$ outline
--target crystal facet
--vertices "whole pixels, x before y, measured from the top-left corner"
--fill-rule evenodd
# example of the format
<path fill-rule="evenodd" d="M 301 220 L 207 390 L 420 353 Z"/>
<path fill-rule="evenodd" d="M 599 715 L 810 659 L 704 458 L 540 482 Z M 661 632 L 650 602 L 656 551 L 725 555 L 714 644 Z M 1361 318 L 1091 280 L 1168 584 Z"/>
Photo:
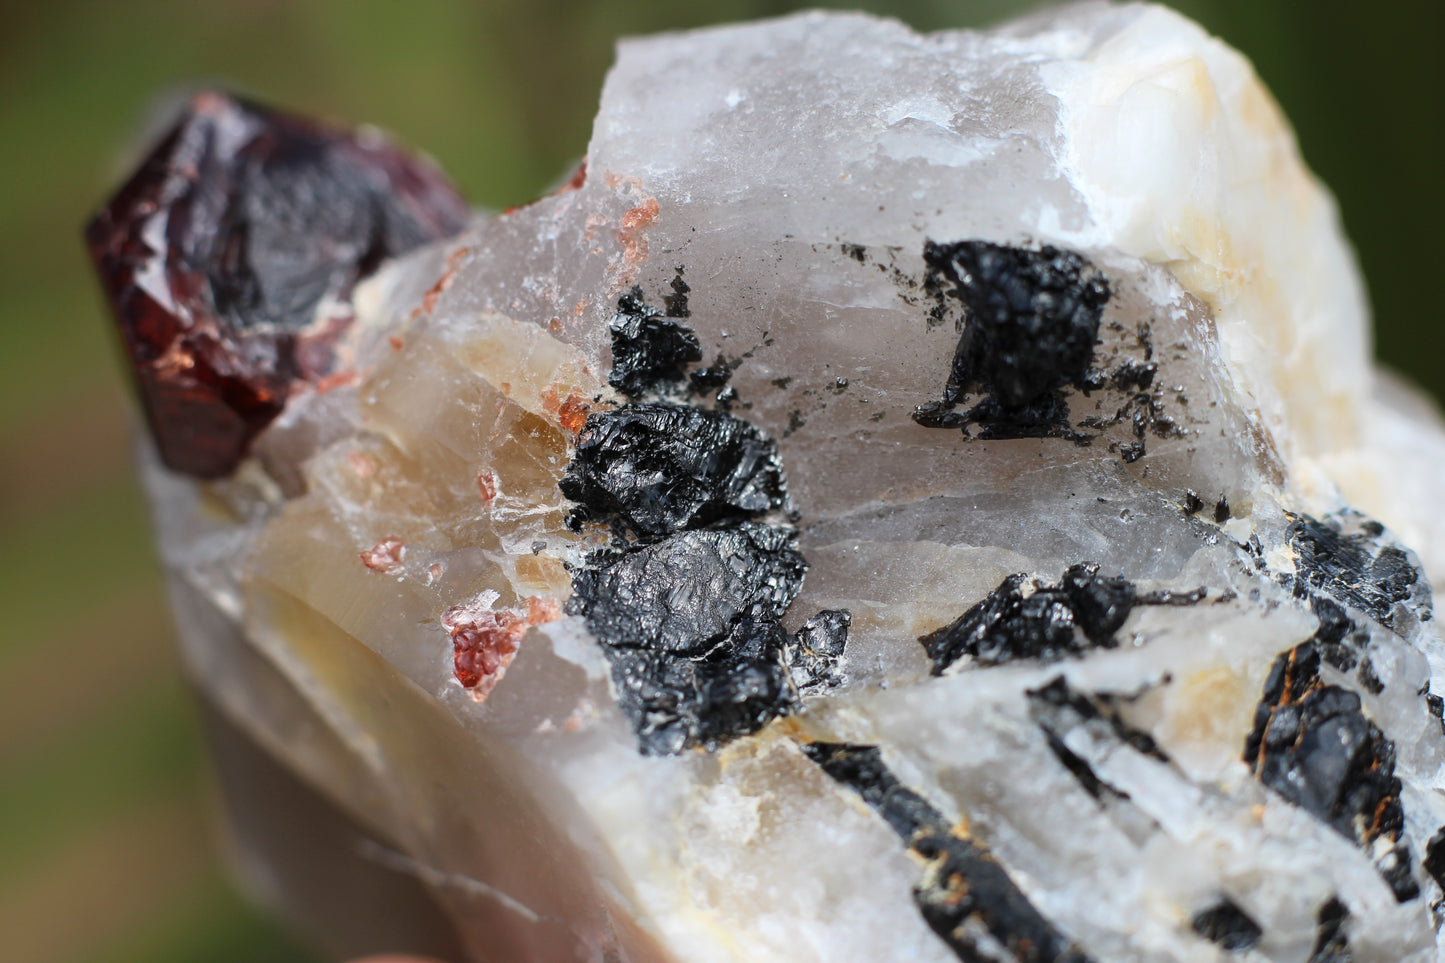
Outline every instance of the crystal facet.
<path fill-rule="evenodd" d="M 167 467 L 204 478 L 232 473 L 255 437 L 280 413 L 297 382 L 325 387 L 327 377 L 339 375 L 338 342 L 352 318 L 351 289 L 385 260 L 462 229 L 469 214 L 464 201 L 438 173 L 369 133 L 348 134 L 207 91 L 192 98 L 185 112 L 86 231 L 90 250 L 130 354 L 152 432 Z"/>

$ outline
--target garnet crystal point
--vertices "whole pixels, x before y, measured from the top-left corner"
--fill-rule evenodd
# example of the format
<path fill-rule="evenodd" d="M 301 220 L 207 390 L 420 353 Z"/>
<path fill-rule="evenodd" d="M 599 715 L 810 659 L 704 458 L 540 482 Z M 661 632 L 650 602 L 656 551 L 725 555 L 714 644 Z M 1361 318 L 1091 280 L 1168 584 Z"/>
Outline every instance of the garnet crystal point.
<path fill-rule="evenodd" d="M 351 321 L 350 295 L 355 285 L 387 259 L 463 229 L 469 215 L 466 202 L 436 169 L 369 132 L 349 133 L 272 111 L 214 91 L 193 96 L 176 124 L 86 229 L 87 242 L 131 358 L 148 422 L 167 467 L 209 479 L 230 474 L 259 433 L 277 416 L 298 382 L 316 382 L 334 367 L 334 342 Z"/>

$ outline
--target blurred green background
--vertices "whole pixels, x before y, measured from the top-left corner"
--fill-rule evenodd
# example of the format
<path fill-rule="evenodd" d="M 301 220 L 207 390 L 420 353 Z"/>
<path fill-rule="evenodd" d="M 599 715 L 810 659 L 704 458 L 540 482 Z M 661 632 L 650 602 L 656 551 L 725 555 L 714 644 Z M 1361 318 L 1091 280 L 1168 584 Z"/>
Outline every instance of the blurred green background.
<path fill-rule="evenodd" d="M 79 226 L 116 183 L 119 162 L 158 94 L 196 80 L 219 80 L 296 110 L 382 126 L 434 155 L 476 203 L 497 208 L 536 196 L 583 153 L 600 83 L 617 35 L 784 13 L 796 5 L 758 0 L 696 5 L 658 0 L 541 0 L 507 3 L 347 0 L 191 2 L 80 0 L 21 3 L 0 1 L 0 632 L 0 957 L 21 961 L 308 961 L 310 952 L 232 892 L 211 843 L 208 777 L 194 715 L 177 670 L 144 511 L 130 473 L 128 391 L 80 242 Z M 1175 5 L 1250 55 L 1297 127 L 1306 159 L 1337 194 L 1371 288 L 1380 356 L 1440 398 L 1445 395 L 1445 326 L 1431 284 L 1440 279 L 1438 228 L 1445 220 L 1438 174 L 1445 121 L 1444 3 L 1182 0 Z M 904 0 L 860 5 L 929 28 L 984 24 L 1037 3 Z"/>

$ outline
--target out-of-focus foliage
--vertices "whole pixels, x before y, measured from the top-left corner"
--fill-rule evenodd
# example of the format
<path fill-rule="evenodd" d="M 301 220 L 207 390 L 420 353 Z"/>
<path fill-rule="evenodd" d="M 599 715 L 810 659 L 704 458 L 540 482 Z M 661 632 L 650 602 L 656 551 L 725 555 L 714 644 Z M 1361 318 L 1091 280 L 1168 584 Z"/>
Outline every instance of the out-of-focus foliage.
<path fill-rule="evenodd" d="M 0 957 L 32 962 L 309 961 L 309 952 L 237 897 L 226 881 L 208 831 L 203 751 L 174 658 L 144 511 L 130 476 L 128 391 L 79 241 L 79 226 L 116 181 L 129 145 L 162 94 L 216 80 L 300 111 L 377 124 L 433 154 L 478 204 L 497 208 L 537 196 L 583 153 L 598 90 L 615 36 L 785 13 L 797 5 L 763 0 L 689 4 L 666 0 L 515 0 L 493 3 L 357 0 L 124 0 L 0 4 L 0 548 Z M 1370 283 L 1382 356 L 1440 397 L 1445 396 L 1445 325 L 1432 288 L 1445 196 L 1436 178 L 1445 124 L 1445 62 L 1436 48 L 1445 31 L 1445 4 L 1343 0 L 1179 0 L 1175 5 L 1250 55 L 1298 128 L 1305 156 L 1336 193 Z M 928 29 L 982 24 L 1038 4 L 1003 0 L 901 0 L 856 4 Z"/>

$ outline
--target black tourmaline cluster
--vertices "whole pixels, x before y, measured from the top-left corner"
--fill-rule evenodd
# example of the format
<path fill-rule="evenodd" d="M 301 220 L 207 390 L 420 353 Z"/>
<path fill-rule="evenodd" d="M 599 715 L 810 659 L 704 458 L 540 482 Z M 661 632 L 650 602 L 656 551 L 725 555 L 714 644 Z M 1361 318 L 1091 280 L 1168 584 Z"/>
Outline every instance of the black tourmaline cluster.
<path fill-rule="evenodd" d="M 1412 875 L 1409 846 L 1402 838 L 1404 815 L 1400 799 L 1401 783 L 1395 775 L 1395 747 L 1363 713 L 1360 696 L 1348 689 L 1324 683 L 1320 676 L 1320 656 L 1313 643 L 1307 642 L 1281 655 L 1271 670 L 1245 751 L 1246 761 L 1264 783 L 1374 854 L 1376 864 L 1400 901 L 1416 898 L 1420 890 Z"/>
<path fill-rule="evenodd" d="M 649 309 L 636 290 L 621 298 L 613 325 L 613 385 L 631 397 L 653 396 L 589 415 L 559 489 L 578 505 L 569 519 L 574 528 L 593 521 L 611 526 L 615 547 L 592 554 L 574 576 L 569 613 L 582 615 L 609 657 L 621 707 L 632 722 L 643 752 L 662 756 L 698 746 L 713 748 L 793 710 L 804 692 L 834 684 L 850 618 L 846 612 L 822 612 L 791 637 L 780 621 L 801 587 L 807 563 L 796 549 L 782 467 L 774 442 L 760 430 L 732 414 L 666 399 L 684 379 L 686 365 L 701 359 L 697 339 L 688 328 Z"/>
<path fill-rule="evenodd" d="M 1370 658 L 1370 619 L 1393 632 L 1410 620 L 1429 621 L 1432 616 L 1429 593 L 1406 553 L 1386 538 L 1382 525 L 1352 511 L 1322 521 L 1306 515 L 1292 516 L 1284 535 L 1295 554 L 1295 571 L 1278 579 L 1309 604 L 1319 623 L 1315 636 L 1281 654 L 1270 671 L 1243 757 L 1258 777 L 1267 785 L 1370 852 L 1382 876 L 1401 902 L 1416 898 L 1421 891 L 1413 874 L 1393 742 L 1367 717 L 1361 697 L 1351 689 L 1327 682 L 1321 671 L 1325 663 L 1342 672 L 1354 671 L 1363 688 L 1378 695 L 1383 689 Z"/>
<path fill-rule="evenodd" d="M 941 318 L 947 298 L 959 301 L 967 312 L 942 399 L 915 410 L 914 420 L 927 427 L 980 427 L 984 438 L 1043 437 L 1068 432 L 1068 409 L 1063 389 L 1099 387 L 1103 377 L 1091 369 L 1103 309 L 1111 294 L 1107 281 L 1081 255 L 1049 246 L 1033 249 L 972 240 L 946 244 L 928 242 L 923 253 L 928 273 L 925 286 L 939 303 L 934 315 Z M 981 399 L 965 412 L 955 410 L 970 394 Z"/>
<path fill-rule="evenodd" d="M 751 517 L 784 508 L 786 501 L 781 463 L 773 441 L 756 428 L 731 414 L 670 403 L 636 403 L 594 415 L 580 439 L 567 476 L 560 484 L 564 494 L 581 505 L 577 516 L 615 519 L 641 538 L 660 538 L 672 533 L 730 519 Z"/>
<path fill-rule="evenodd" d="M 1189 605 L 1203 598 L 1203 591 L 1184 593 L 1141 593 L 1131 581 L 1122 577 L 1102 575 L 1097 563 L 1079 563 L 1068 568 L 1058 584 L 1033 581 L 1021 573 L 1008 576 L 997 588 L 951 623 L 919 639 L 933 663 L 933 675 L 940 675 L 965 656 L 980 665 L 995 665 L 1022 659 L 1049 662 L 1080 655 L 1092 648 L 1113 648 L 1116 634 L 1137 605 Z"/>

